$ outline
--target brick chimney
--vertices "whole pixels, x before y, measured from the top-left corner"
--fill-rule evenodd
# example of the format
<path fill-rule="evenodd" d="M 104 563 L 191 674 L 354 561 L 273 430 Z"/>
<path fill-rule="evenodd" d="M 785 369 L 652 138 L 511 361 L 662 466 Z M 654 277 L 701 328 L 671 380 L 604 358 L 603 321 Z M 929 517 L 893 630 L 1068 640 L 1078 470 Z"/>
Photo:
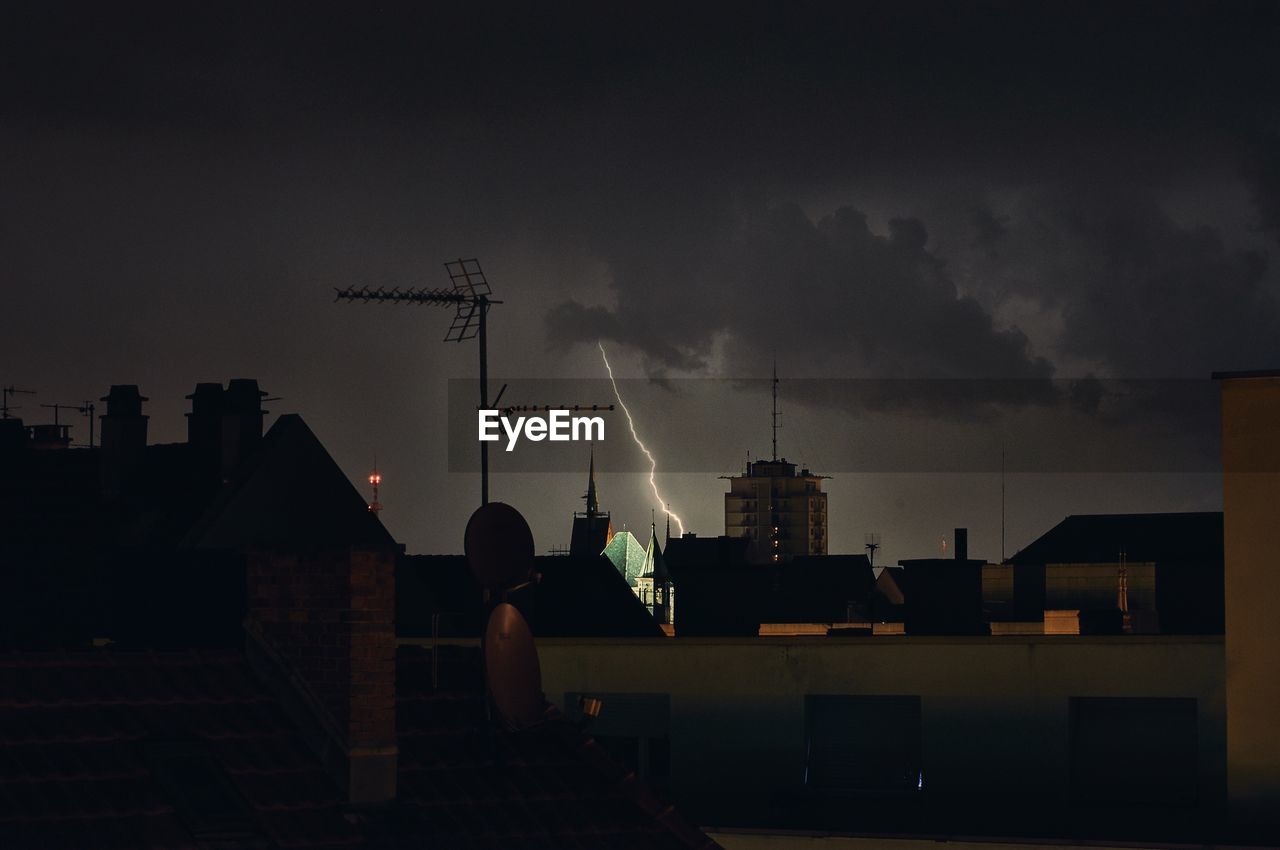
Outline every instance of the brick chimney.
<path fill-rule="evenodd" d="M 118 497 L 127 493 L 135 480 L 146 446 L 147 439 L 148 417 L 142 414 L 142 403 L 149 399 L 141 396 L 137 385 L 112 385 L 108 395 L 99 400 L 107 403 L 107 413 L 101 417 L 101 484 L 104 495 Z"/>
<path fill-rule="evenodd" d="M 221 440 L 221 454 L 220 473 L 223 480 L 228 480 L 238 467 L 257 447 L 263 437 L 263 424 L 265 412 L 262 408 L 262 399 L 267 393 L 260 391 L 257 381 L 253 379 L 231 379 L 222 397 Z"/>
<path fill-rule="evenodd" d="M 223 389 L 220 383 L 201 382 L 197 384 L 192 394 L 185 396 L 191 403 L 191 412 L 187 413 L 188 444 L 192 455 L 192 462 L 202 482 L 220 480 L 221 466 L 221 433 L 223 409 Z"/>
<path fill-rule="evenodd" d="M 395 563 L 403 547 L 395 544 L 318 549 L 310 551 L 254 550 L 247 556 L 249 656 L 260 676 L 274 690 L 340 786 L 345 789 L 350 803 L 380 803 L 394 799 L 396 790 L 397 751 L 395 719 Z"/>

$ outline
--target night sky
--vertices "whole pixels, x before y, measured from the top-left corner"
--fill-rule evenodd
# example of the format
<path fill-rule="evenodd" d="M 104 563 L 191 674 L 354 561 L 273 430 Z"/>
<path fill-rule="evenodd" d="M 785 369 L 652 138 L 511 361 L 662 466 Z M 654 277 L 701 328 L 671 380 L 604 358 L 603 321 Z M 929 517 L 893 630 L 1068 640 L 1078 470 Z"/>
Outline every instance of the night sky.
<path fill-rule="evenodd" d="M 385 523 L 413 551 L 456 551 L 478 491 L 475 474 L 449 471 L 447 380 L 475 375 L 475 343 L 445 346 L 446 310 L 332 304 L 334 286 L 445 286 L 444 260 L 478 256 L 502 304 L 491 312 L 490 373 L 512 402 L 541 402 L 538 379 L 603 377 L 598 339 L 635 392 L 637 423 L 659 457 L 698 449 L 660 482 L 692 531 L 721 534 L 723 473 L 769 451 L 768 383 L 692 379 L 764 379 L 776 354 L 785 414 L 779 451 L 830 473 L 831 551 L 861 551 L 864 531 L 884 534 L 882 560 L 932 555 L 942 532 L 967 524 L 975 556 L 999 555 L 999 472 L 984 462 L 953 472 L 859 470 L 846 449 L 902 435 L 948 445 L 985 422 L 991 446 L 1037 429 L 1023 414 L 1078 378 L 1206 380 L 1212 370 L 1280 367 L 1280 5 L 1270 4 L 900 3 L 677 5 L 525 4 L 188 5 L 10 3 L 0 13 L 0 382 L 38 390 L 19 413 L 30 422 L 48 418 L 36 404 L 97 399 L 113 383 L 137 383 L 148 397 L 153 440 L 183 439 L 185 396 L 197 382 L 255 376 L 274 397 L 271 412 L 300 412 L 354 481 L 363 481 L 376 452 L 384 477 Z M 1173 459 L 1165 470 L 1080 472 L 1031 464 L 1009 478 L 1009 553 L 1069 513 L 1221 508 L 1219 476 Z M 1012 379 L 1033 390 L 975 410 L 965 397 L 871 412 L 821 379 Z M 541 550 L 564 544 L 585 483 L 586 450 L 579 471 L 554 475 L 498 472 L 492 494 L 526 512 Z M 597 456 L 602 500 L 618 526 L 647 527 L 652 499 L 616 417 Z M 1183 441 L 1212 456 L 1216 434 L 1193 432 Z"/>

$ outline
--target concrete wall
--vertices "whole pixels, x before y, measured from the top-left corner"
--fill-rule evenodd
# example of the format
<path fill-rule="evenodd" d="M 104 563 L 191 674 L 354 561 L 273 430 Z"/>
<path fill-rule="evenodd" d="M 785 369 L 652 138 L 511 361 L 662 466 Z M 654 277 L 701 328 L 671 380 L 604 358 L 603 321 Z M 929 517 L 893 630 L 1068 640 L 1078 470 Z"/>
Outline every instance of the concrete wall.
<path fill-rule="evenodd" d="M 735 799 L 742 807 L 765 806 L 769 798 L 802 788 L 806 694 L 919 695 L 922 699 L 922 734 L 927 787 L 931 794 L 1011 800 L 1031 798 L 1046 806 L 1062 805 L 1069 791 L 1069 698 L 1074 697 L 1188 697 L 1197 699 L 1201 802 L 1206 807 L 1220 806 L 1225 786 L 1224 662 L 1222 638 L 1161 636 L 948 638 L 903 636 L 859 639 L 802 638 L 636 640 L 632 641 L 539 640 L 544 690 L 552 701 L 562 702 L 565 692 L 669 693 L 672 791 L 676 801 L 702 811 L 725 812 L 724 802 Z"/>

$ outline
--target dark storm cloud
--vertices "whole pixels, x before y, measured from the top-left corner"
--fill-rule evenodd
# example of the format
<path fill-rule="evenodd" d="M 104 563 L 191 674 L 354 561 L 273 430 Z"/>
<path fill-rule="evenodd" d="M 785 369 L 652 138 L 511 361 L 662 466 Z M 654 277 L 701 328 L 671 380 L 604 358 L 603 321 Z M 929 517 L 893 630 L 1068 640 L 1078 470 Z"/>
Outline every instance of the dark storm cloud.
<path fill-rule="evenodd" d="M 440 285 L 440 262 L 459 251 L 481 255 L 505 304 L 495 315 L 491 370 L 597 375 L 596 338 L 644 356 L 654 374 L 765 376 L 775 346 L 784 375 L 973 378 L 989 404 L 1037 414 L 1050 402 L 1123 417 L 1124 398 L 1048 380 L 1062 376 L 1205 375 L 1210 369 L 1276 365 L 1276 265 L 1256 226 L 1279 233 L 1276 3 L 1065 3 L 555 4 L 65 4 L 19 0 L 0 9 L 0 252 L 5 296 L 0 364 L 5 381 L 41 380 L 44 401 L 86 398 L 112 381 L 150 380 L 178 401 L 152 419 L 181 432 L 181 395 L 197 380 L 257 373 L 317 427 L 340 460 L 359 472 L 376 432 L 405 489 L 401 516 L 440 517 L 440 528 L 462 527 L 465 499 L 442 507 L 433 494 L 456 489 L 426 433 L 443 380 L 475 369 L 471 351 L 438 350 L 436 318 L 390 312 L 339 313 L 326 302 L 338 284 Z M 847 402 L 807 381 L 813 409 L 848 410 Z M 867 404 L 889 408 L 913 402 L 871 397 Z"/>
<path fill-rule="evenodd" d="M 1054 347 L 1058 354 L 1097 364 L 1115 377 L 1203 377 L 1215 369 L 1244 368 L 1244 364 L 1275 361 L 1280 355 L 1280 304 L 1268 254 L 1262 249 L 1229 246 L 1221 229 L 1207 224 L 1179 225 L 1150 198 L 1118 196 L 1101 186 L 1084 191 L 1063 186 L 1028 192 L 1005 212 L 1001 236 L 983 243 L 965 265 L 974 286 L 991 291 L 991 301 L 1014 297 L 1035 300 L 1059 313 L 1063 327 Z"/>
<path fill-rule="evenodd" d="M 1264 134 L 1257 142 L 1254 155 L 1246 166 L 1246 172 L 1253 184 L 1253 199 L 1257 208 L 1260 226 L 1271 234 L 1280 245 L 1280 131 Z"/>
<path fill-rule="evenodd" d="M 848 375 L 903 377 L 1016 379 L 1000 385 L 1014 403 L 1037 385 L 1020 379 L 1050 377 L 1050 363 L 1029 353 L 1027 338 L 1016 330 L 995 328 L 990 315 L 974 300 L 960 295 L 942 260 L 929 251 L 927 230 L 916 218 L 891 219 L 886 235 L 872 232 L 865 215 L 847 206 L 815 223 L 796 206 L 749 203 L 726 210 L 696 237 L 659 232 L 646 251 L 631 250 L 608 258 L 619 301 L 614 311 L 566 301 L 548 313 L 548 334 L 559 346 L 605 338 L 640 349 L 657 368 L 694 369 L 707 364 L 716 338 L 724 339 L 723 355 L 736 374 L 760 373 L 776 349 L 785 367 Z"/>

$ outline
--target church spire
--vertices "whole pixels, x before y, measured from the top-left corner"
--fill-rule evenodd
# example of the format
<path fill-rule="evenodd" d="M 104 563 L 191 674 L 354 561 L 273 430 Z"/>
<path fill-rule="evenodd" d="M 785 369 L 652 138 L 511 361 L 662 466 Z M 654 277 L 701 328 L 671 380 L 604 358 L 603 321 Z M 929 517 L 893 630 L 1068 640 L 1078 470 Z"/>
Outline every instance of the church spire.
<path fill-rule="evenodd" d="M 584 497 L 586 504 L 586 514 L 593 516 L 599 513 L 599 509 L 594 472 L 594 445 L 591 446 L 589 473 L 589 482 L 587 491 Z"/>

